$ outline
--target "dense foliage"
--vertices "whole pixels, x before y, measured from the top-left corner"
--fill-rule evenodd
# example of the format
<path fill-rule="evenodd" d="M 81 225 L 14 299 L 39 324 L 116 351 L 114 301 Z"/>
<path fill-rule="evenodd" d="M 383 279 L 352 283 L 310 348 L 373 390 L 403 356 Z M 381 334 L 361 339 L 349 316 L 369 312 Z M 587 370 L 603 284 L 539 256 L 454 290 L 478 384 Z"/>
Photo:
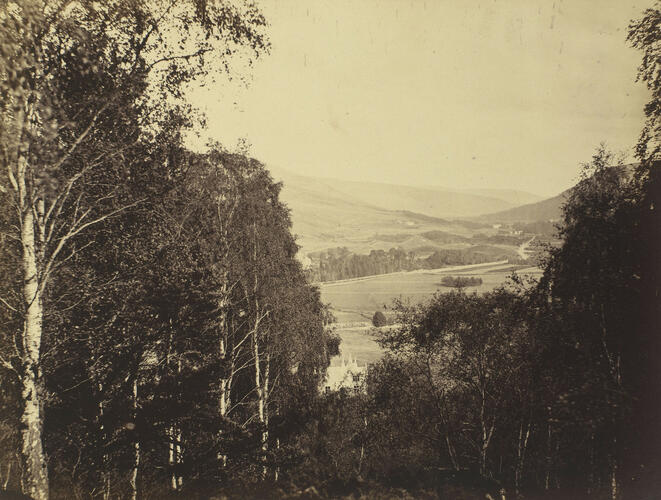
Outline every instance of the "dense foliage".
<path fill-rule="evenodd" d="M 661 232 L 656 206 L 648 201 L 658 196 L 658 163 L 643 163 L 635 169 L 617 164 L 613 156 L 600 146 L 564 206 L 560 233 L 562 244 L 548 253 L 542 280 L 530 283 L 515 279 L 510 287 L 479 295 L 462 291 L 440 292 L 424 305 L 396 304 L 396 327 L 378 330 L 378 340 L 388 353 L 383 360 L 371 366 L 363 392 L 325 398 L 320 429 L 313 429 L 321 445 L 316 458 L 331 467 L 323 472 L 335 480 L 326 487 L 361 492 L 377 485 L 393 493 L 402 487 L 414 496 L 434 498 L 498 498 L 499 491 L 528 498 L 592 498 L 631 499 L 652 498 L 661 488 L 659 481 L 659 357 L 661 353 L 658 261 L 650 259 L 649 245 L 659 251 Z"/>
<path fill-rule="evenodd" d="M 182 144 L 186 130 L 202 124 L 181 98 L 186 85 L 210 72 L 204 56 L 214 55 L 214 69 L 229 70 L 234 52 L 252 59 L 267 48 L 263 17 L 252 4 L 165 1 L 49 2 L 31 1 L 3 3 L 0 18 L 2 173 L 2 227 L 0 359 L 3 490 L 23 491 L 34 498 L 129 498 L 203 495 L 208 488 L 232 488 L 231 482 L 287 475 L 287 465 L 297 454 L 289 448 L 338 342 L 325 329 L 329 315 L 298 263 L 288 210 L 279 200 L 279 187 L 259 162 L 214 146 L 205 154 L 191 154 Z"/>
<path fill-rule="evenodd" d="M 378 327 L 384 326 L 388 324 L 388 321 L 384 313 L 380 311 L 376 311 L 373 316 L 372 318 L 372 322 L 373 326 Z"/>
<path fill-rule="evenodd" d="M 207 1 L 25 1 L 0 4 L 0 162 L 0 489 L 37 498 L 294 498 L 363 496 L 369 498 L 512 498 L 653 498 L 661 489 L 661 335 L 661 243 L 659 135 L 661 116 L 661 8 L 648 9 L 630 28 L 629 41 L 644 54 L 639 76 L 653 92 L 637 151 L 639 164 L 626 167 L 600 146 L 564 205 L 557 246 L 548 252 L 541 281 L 529 283 L 515 278 L 512 285 L 480 295 L 459 289 L 435 295 L 420 305 L 395 304 L 395 319 L 375 313 L 374 324 L 392 323 L 374 332 L 387 355 L 369 368 L 363 387 L 319 394 L 318 390 L 340 341 L 328 328 L 333 319 L 299 262 L 288 210 L 280 200 L 280 188 L 259 161 L 212 144 L 204 154 L 184 148 L 185 131 L 203 124 L 182 99 L 186 85 L 207 75 L 211 66 L 228 72 L 234 52 L 253 58 L 267 49 L 264 18 L 251 3 L 236 5 Z M 319 279 L 325 280 L 445 265 L 484 262 L 485 252 L 437 251 L 423 261 L 398 248 L 359 257 L 341 249 L 320 256 Z M 516 243 L 524 240 L 503 235 L 484 243 Z M 446 233 L 429 232 L 425 237 L 444 242 Z"/>

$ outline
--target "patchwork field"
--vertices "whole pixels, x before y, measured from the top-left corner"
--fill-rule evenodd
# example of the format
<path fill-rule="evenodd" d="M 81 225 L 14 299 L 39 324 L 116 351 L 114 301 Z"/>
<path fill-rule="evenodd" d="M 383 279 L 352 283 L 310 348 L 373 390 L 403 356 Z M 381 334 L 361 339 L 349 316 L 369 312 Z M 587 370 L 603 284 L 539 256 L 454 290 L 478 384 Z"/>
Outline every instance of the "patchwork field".
<path fill-rule="evenodd" d="M 418 303 L 426 300 L 437 291 L 446 292 L 452 289 L 441 285 L 441 279 L 446 276 L 478 277 L 482 279 L 482 285 L 466 288 L 468 292 L 476 291 L 480 293 L 487 292 L 507 282 L 513 271 L 520 275 L 538 277 L 542 274 L 540 268 L 496 262 L 488 264 L 469 266 L 458 266 L 432 270 L 404 272 L 320 284 L 322 301 L 330 303 L 333 312 L 337 319 L 336 331 L 342 338 L 341 352 L 346 357 L 351 356 L 362 365 L 378 360 L 382 353 L 370 334 L 371 318 L 376 310 L 387 311 L 395 298 L 410 303 Z"/>

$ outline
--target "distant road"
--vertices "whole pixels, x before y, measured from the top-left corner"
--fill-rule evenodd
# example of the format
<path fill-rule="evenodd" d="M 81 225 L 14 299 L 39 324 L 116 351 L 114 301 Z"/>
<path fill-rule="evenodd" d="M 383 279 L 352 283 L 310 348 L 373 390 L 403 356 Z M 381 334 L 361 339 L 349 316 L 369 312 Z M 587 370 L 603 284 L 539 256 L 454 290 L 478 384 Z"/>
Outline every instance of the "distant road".
<path fill-rule="evenodd" d="M 410 271 L 403 271 L 352 278 L 347 279 L 314 283 L 325 287 L 349 283 L 370 280 L 386 276 L 406 275 L 426 273 L 433 274 L 438 274 L 447 272 L 462 271 L 473 269 L 477 269 L 494 266 L 508 264 L 508 259 L 496 261 L 478 264 L 455 266 L 446 267 L 434 269 L 421 269 Z"/>

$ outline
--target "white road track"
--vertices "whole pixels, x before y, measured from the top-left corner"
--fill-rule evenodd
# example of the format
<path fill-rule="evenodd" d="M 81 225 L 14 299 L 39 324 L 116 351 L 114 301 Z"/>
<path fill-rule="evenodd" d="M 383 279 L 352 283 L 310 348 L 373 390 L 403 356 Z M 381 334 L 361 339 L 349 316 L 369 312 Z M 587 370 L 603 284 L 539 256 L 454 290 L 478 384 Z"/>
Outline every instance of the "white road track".
<path fill-rule="evenodd" d="M 529 241 L 525 242 L 521 245 L 519 247 L 517 250 L 518 255 L 523 259 L 527 259 L 528 257 L 527 252 L 528 248 L 533 241 L 534 241 L 535 237 L 533 236 Z"/>

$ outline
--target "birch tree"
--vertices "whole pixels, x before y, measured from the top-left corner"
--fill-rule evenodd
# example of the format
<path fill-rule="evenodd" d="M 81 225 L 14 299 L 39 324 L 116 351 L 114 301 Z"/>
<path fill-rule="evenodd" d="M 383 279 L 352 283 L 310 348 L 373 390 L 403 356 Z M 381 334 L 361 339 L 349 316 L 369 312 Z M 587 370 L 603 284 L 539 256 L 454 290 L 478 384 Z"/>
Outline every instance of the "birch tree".
<path fill-rule="evenodd" d="M 20 300 L 12 303 L 5 297 L 2 304 L 17 313 L 23 320 L 21 331 L 17 332 L 17 350 L 1 361 L 5 368 L 15 371 L 22 384 L 22 445 L 26 492 L 38 500 L 48 498 L 48 475 L 42 442 L 44 380 L 41 359 L 45 297 L 54 272 L 77 251 L 87 229 L 131 207 L 123 203 L 113 188 L 95 182 L 96 172 L 111 169 L 123 172 L 123 156 L 154 123 L 153 117 L 167 105 L 149 106 L 149 96 L 159 94 L 180 97 L 183 84 L 210 71 L 203 57 L 222 46 L 224 56 L 245 45 L 254 52 L 267 47 L 260 29 L 265 22 L 254 6 L 237 7 L 204 2 L 161 2 L 112 2 L 27 0 L 3 3 L 0 18 L 2 85 L 2 157 L 4 174 L 0 188 L 12 205 L 14 237 L 19 242 L 22 277 Z M 220 70 L 229 68 L 227 57 L 220 56 Z"/>

